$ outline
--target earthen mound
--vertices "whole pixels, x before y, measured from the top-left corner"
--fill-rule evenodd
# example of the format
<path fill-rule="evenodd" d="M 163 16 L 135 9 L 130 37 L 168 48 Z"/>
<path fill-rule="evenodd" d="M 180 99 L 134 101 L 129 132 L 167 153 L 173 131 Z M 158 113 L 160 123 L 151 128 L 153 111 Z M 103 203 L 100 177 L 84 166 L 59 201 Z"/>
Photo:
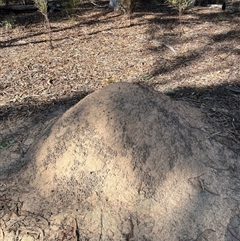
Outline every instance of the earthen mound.
<path fill-rule="evenodd" d="M 58 215 L 66 218 L 66 213 L 77 220 L 78 226 L 77 230 L 79 240 L 198 240 L 203 237 L 209 240 L 224 240 L 224 233 L 232 214 L 232 210 L 226 198 L 226 188 L 231 186 L 227 169 L 236 162 L 238 157 L 210 138 L 210 128 L 202 122 L 203 115 L 197 110 L 185 105 L 175 102 L 165 95 L 136 84 L 120 83 L 110 85 L 86 97 L 66 112 L 53 126 L 48 129 L 29 151 L 27 168 L 20 173 L 20 181 L 31 187 L 35 194 L 34 199 L 30 193 L 24 207 L 35 213 L 41 211 L 45 217 L 52 217 Z"/>

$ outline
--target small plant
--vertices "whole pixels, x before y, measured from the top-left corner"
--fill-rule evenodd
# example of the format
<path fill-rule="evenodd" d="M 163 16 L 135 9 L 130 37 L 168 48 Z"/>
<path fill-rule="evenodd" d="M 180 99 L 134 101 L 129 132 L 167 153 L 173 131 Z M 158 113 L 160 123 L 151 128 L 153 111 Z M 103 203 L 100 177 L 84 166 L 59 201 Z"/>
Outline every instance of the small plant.
<path fill-rule="evenodd" d="M 67 14 L 69 15 L 74 12 L 74 11 L 82 1 L 83 0 L 68 0 L 64 2 L 63 6 Z"/>
<path fill-rule="evenodd" d="M 218 16 L 218 20 L 221 21 L 228 21 L 229 19 L 224 11 L 222 14 L 221 12 Z"/>
<path fill-rule="evenodd" d="M 51 27 L 50 22 L 48 16 L 48 5 L 47 0 L 34 0 L 35 5 L 38 9 L 40 13 L 44 16 L 46 23 L 48 29 L 49 39 L 50 48 L 53 48 L 52 41 L 51 31 Z"/>
<path fill-rule="evenodd" d="M 2 21 L 0 25 L 2 26 L 7 30 L 9 30 L 13 28 L 16 21 L 16 19 L 15 15 L 11 14 L 12 15 L 8 15 L 5 19 L 5 20 Z"/>
<path fill-rule="evenodd" d="M 116 83 L 118 81 L 114 78 L 108 78 L 103 81 L 103 86 L 106 86 L 113 83 Z"/>
<path fill-rule="evenodd" d="M 4 141 L 0 141 L 0 149 L 7 149 L 11 146 L 14 145 L 14 141 L 10 140 L 6 140 Z"/>
<path fill-rule="evenodd" d="M 184 10 L 194 5 L 195 1 L 196 0 L 167 0 L 167 3 L 173 6 L 177 7 L 179 14 L 179 20 L 181 24 L 182 13 Z"/>
<path fill-rule="evenodd" d="M 47 9 L 48 5 L 47 4 L 47 0 L 34 0 L 35 5 L 41 13 L 45 16 L 45 15 L 47 16 L 48 14 Z"/>

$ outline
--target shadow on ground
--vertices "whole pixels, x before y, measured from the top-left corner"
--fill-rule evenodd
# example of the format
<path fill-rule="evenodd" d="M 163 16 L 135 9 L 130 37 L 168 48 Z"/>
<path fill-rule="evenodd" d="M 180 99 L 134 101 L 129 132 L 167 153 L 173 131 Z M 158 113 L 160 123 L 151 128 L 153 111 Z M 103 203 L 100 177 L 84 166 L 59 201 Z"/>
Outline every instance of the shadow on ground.
<path fill-rule="evenodd" d="M 121 11 L 117 11 L 114 16 L 110 13 L 114 12 L 110 9 L 105 7 L 103 8 L 95 6 L 89 2 L 85 2 L 78 7 L 74 12 L 70 12 L 68 13 L 64 10 L 57 12 L 53 12 L 48 14 L 49 19 L 52 24 L 57 22 L 59 23 L 71 20 L 74 24 L 70 26 L 57 28 L 52 27 L 52 32 L 63 32 L 69 29 L 76 29 L 80 28 L 85 25 L 91 28 L 91 26 L 99 24 L 106 24 L 112 21 L 124 13 Z M 22 36 L 15 38 L 8 39 L 7 41 L 0 41 L 0 47 L 4 48 L 9 47 L 25 45 L 29 43 L 25 43 L 26 40 L 32 37 L 40 36 L 49 33 L 44 23 L 44 18 L 41 13 L 36 11 L 32 12 L 6 12 L 2 11 L 0 17 L 0 22 L 4 27 L 4 22 L 11 21 L 13 26 L 21 26 L 26 34 Z M 162 18 L 157 18 L 153 20 L 149 20 L 146 22 L 152 23 L 152 21 L 157 24 L 161 24 L 165 29 L 171 28 L 172 24 L 176 24 L 178 21 L 176 18 L 177 14 L 177 10 L 165 4 L 156 4 L 152 3 L 148 4 L 138 5 L 138 6 L 131 15 L 131 20 L 138 19 L 144 19 L 149 13 L 153 13 L 160 14 Z M 70 37 L 63 34 L 63 37 L 59 39 L 53 39 L 53 43 L 55 42 Z M 45 42 L 48 40 L 43 40 L 39 42 L 35 41 L 30 43 L 35 44 Z M 108 2 L 104 1 L 100 4 L 106 6 Z M 163 17 L 167 17 L 169 16 L 173 16 L 168 19 L 163 19 Z M 30 29 L 34 27 L 39 29 L 32 30 Z M 11 36 L 11 27 L 8 32 Z M 99 33 L 97 32 L 91 33 L 91 35 Z M 113 29 L 105 29 L 105 31 L 111 30 Z M 81 17 L 81 20 L 79 21 L 78 17 Z M 141 23 L 142 26 L 147 23 Z M 81 16 L 88 16 L 84 17 Z"/>
<path fill-rule="evenodd" d="M 38 139 L 47 127 L 54 123 L 64 112 L 83 98 L 89 93 L 86 92 L 80 92 L 70 96 L 46 103 L 40 103 L 32 99 L 25 100 L 23 103 L 11 103 L 10 106 L 4 106 L 0 107 L 0 153 L 3 164 L 0 163 L 1 168 L 0 175 L 8 175 L 16 171 L 16 166 L 19 170 L 24 164 L 24 157 L 32 143 Z"/>
<path fill-rule="evenodd" d="M 203 88 L 199 89 L 188 87 L 168 91 L 166 94 L 175 100 L 187 103 L 192 106 L 200 109 L 205 116 L 204 121 L 209 124 L 215 129 L 215 133 L 208 134 L 210 135 L 214 135 L 216 140 L 222 143 L 231 149 L 237 152 L 240 150 L 240 85 L 237 79 L 235 84 L 230 85 L 227 83 L 223 83 L 220 85 L 215 86 L 211 86 L 207 88 Z"/>

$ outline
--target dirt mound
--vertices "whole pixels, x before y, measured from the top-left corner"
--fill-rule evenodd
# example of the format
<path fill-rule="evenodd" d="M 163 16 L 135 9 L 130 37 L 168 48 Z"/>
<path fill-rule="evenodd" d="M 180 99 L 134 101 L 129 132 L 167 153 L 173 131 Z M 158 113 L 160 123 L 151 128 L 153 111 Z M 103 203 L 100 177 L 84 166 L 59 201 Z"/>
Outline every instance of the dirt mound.
<path fill-rule="evenodd" d="M 209 127 L 203 125 L 201 113 L 197 110 L 174 101 L 164 95 L 140 85 L 124 83 L 110 85 L 88 96 L 66 112 L 53 126 L 49 127 L 39 140 L 34 144 L 26 158 L 27 166 L 20 172 L 18 183 L 28 189 L 28 193 L 20 195 L 23 204 L 20 208 L 39 216 L 47 220 L 47 226 L 38 226 L 45 231 L 40 234 L 46 240 L 183 240 L 231 240 L 225 238 L 231 236 L 232 229 L 227 226 L 229 222 L 236 219 L 236 211 L 238 207 L 240 198 L 239 192 L 234 189 L 238 186 L 239 160 L 237 156 L 212 139 Z"/>

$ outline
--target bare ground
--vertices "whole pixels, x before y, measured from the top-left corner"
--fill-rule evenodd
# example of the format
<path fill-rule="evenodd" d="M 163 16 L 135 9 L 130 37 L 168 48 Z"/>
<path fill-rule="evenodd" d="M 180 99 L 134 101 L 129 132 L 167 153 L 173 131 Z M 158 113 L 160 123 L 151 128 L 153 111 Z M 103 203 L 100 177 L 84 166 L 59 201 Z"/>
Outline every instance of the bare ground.
<path fill-rule="evenodd" d="M 240 71 L 240 40 L 239 13 L 224 13 L 220 9 L 196 7 L 186 12 L 180 26 L 176 11 L 166 6 L 157 6 L 147 11 L 140 9 L 132 15 L 131 26 L 127 16 L 97 8 L 87 4 L 69 19 L 56 13 L 51 13 L 50 18 L 52 27 L 53 49 L 49 49 L 48 34 L 40 14 L 32 13 L 16 14 L 16 26 L 12 29 L 0 28 L 0 56 L 1 60 L 0 71 L 0 166 L 1 190 L 4 196 L 7 174 L 5 166 L 17 165 L 19 159 L 25 155 L 29 147 L 49 124 L 56 119 L 67 109 L 88 94 L 113 82 L 141 82 L 169 95 L 177 100 L 186 102 L 200 109 L 205 115 L 205 122 L 209 123 L 215 130 L 211 135 L 238 154 L 240 147 L 240 85 L 239 81 Z M 0 21 L 4 20 L 6 16 L 0 15 Z M 72 228 L 76 226 L 73 219 Z M 17 190 L 21 193 L 25 190 Z"/>

